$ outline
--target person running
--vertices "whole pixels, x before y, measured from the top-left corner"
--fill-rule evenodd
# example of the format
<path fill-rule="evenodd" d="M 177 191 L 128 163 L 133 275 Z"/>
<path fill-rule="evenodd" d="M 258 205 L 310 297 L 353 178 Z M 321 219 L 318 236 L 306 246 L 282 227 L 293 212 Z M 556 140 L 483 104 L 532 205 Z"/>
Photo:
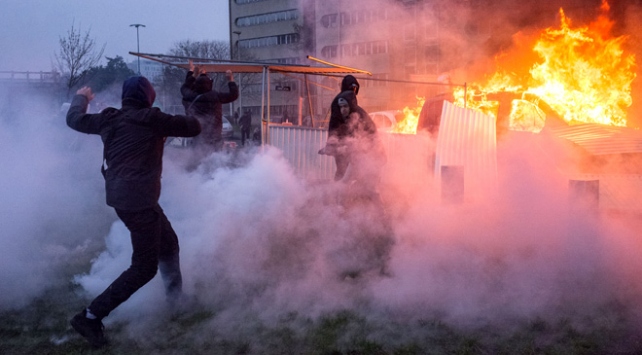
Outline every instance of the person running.
<path fill-rule="evenodd" d="M 201 125 L 195 117 L 165 114 L 153 106 L 156 94 L 150 82 L 143 76 L 135 76 L 127 79 L 123 84 L 121 109 L 107 108 L 96 114 L 87 114 L 87 106 L 94 96 L 90 87 L 83 87 L 76 92 L 66 116 L 67 126 L 82 133 L 100 135 L 104 144 L 102 170 L 105 181 L 106 203 L 115 209 L 116 214 L 130 231 L 133 250 L 130 266 L 85 308 L 73 317 L 70 322 L 73 328 L 97 349 L 107 344 L 102 320 L 139 289 L 153 278 L 159 269 L 163 279 L 168 299 L 172 304 L 182 297 L 182 275 L 180 270 L 178 237 L 159 204 L 164 143 L 166 137 L 193 137 L 201 133 Z"/>

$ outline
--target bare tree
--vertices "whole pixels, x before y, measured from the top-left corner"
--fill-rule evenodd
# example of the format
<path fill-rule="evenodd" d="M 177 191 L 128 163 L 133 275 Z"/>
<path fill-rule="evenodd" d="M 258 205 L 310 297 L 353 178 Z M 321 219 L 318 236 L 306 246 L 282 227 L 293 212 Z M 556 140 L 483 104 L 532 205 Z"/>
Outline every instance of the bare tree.
<path fill-rule="evenodd" d="M 171 55 L 208 59 L 223 60 L 228 60 L 230 53 L 229 42 L 219 41 L 198 41 L 184 40 L 175 43 L 173 48 L 169 50 Z M 214 81 L 214 86 L 216 87 L 223 83 L 224 75 L 218 73 L 210 76 Z M 199 66 L 196 62 L 195 66 Z"/>
<path fill-rule="evenodd" d="M 170 54 L 178 56 L 184 56 L 213 59 L 228 59 L 230 51 L 229 43 L 224 41 L 198 41 L 185 40 L 174 43 L 174 48 L 170 49 Z"/>
<path fill-rule="evenodd" d="M 101 58 L 105 48 L 105 43 L 99 51 L 95 50 L 95 42 L 90 36 L 90 29 L 82 35 L 80 27 L 76 28 L 73 22 L 71 28 L 65 37 L 59 37 L 60 48 L 59 52 L 54 53 L 56 61 L 56 68 L 66 77 L 67 97 L 74 86 L 80 82 L 86 74 L 89 69 L 97 64 Z"/>

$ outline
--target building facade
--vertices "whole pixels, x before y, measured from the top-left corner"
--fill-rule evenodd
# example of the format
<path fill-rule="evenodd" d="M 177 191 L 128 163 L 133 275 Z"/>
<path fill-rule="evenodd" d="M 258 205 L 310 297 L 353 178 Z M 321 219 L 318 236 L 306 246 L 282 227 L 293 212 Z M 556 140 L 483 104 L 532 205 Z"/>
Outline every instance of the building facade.
<path fill-rule="evenodd" d="M 426 97 L 437 93 L 439 87 L 415 83 L 436 82 L 440 75 L 461 63 L 448 59 L 442 43 L 440 8 L 435 1 L 403 0 L 230 0 L 230 40 L 233 60 L 265 61 L 274 63 L 316 65 L 306 57 L 311 56 L 330 62 L 371 72 L 373 76 L 359 76 L 361 87 L 358 103 L 368 111 L 395 110 L 414 105 L 418 96 Z M 302 79 L 291 76 L 274 75 L 269 87 L 273 90 L 271 114 L 278 116 L 288 109 L 290 116 L 303 104 L 302 115 L 327 116 L 331 100 L 339 91 L 341 77 L 309 77 L 305 86 Z M 242 95 L 246 96 L 243 106 L 251 106 L 256 114 L 260 104 L 260 79 L 242 89 Z M 291 90 L 287 94 L 277 89 L 287 87 Z M 461 12 L 463 18 L 467 17 L 467 12 Z M 311 100 L 306 99 L 309 91 Z"/>

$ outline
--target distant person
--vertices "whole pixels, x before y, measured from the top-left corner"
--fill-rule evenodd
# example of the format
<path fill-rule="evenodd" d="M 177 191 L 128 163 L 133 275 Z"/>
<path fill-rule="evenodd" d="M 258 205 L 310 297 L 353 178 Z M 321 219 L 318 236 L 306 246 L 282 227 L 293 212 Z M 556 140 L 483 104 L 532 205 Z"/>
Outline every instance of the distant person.
<path fill-rule="evenodd" d="M 366 111 L 356 104 L 356 97 L 359 91 L 360 86 L 356 78 L 351 75 L 346 75 L 343 79 L 341 85 L 341 92 L 333 100 L 331 104 L 331 112 L 328 130 L 328 140 L 326 147 L 319 151 L 320 154 L 325 154 L 334 156 L 335 160 L 336 170 L 334 180 L 339 181 L 344 177 L 350 162 L 349 156 L 344 149 L 337 150 L 333 148 L 337 146 L 342 146 L 346 137 L 354 133 L 354 129 L 349 128 L 348 122 L 346 116 L 342 115 L 338 101 L 339 97 L 348 95 L 353 92 L 355 105 L 354 109 L 362 119 L 362 124 L 360 129 L 368 132 L 373 135 L 377 134 L 376 126 Z"/>
<path fill-rule="evenodd" d="M 190 70 L 187 74 L 185 81 L 181 88 L 182 102 L 187 114 L 196 117 L 199 121 L 202 127 L 202 133 L 193 140 L 194 148 L 198 150 L 201 156 L 205 156 L 215 151 L 222 151 L 224 144 L 222 135 L 223 123 L 222 104 L 233 102 L 239 97 L 239 90 L 237 85 L 234 81 L 233 75 L 231 71 L 226 71 L 226 77 L 228 81 L 229 92 L 219 92 L 213 89 L 213 81 L 206 73 L 202 73 L 195 78 L 194 72 Z"/>
<path fill-rule="evenodd" d="M 105 181 L 106 203 L 115 209 L 116 213 L 131 233 L 132 252 L 131 265 L 87 307 L 71 319 L 71 326 L 95 347 L 101 347 L 108 344 L 103 332 L 102 319 L 153 278 L 159 269 L 164 282 L 169 302 L 179 301 L 182 296 L 182 278 L 179 260 L 179 242 L 176 234 L 158 202 L 161 189 L 162 162 L 165 138 L 169 136 L 180 137 L 193 137 L 201 133 L 200 123 L 194 117 L 165 114 L 157 108 L 151 108 L 156 96 L 154 88 L 145 77 L 135 76 L 127 79 L 123 84 L 121 109 L 107 108 L 96 114 L 86 114 L 89 102 L 95 97 L 90 87 L 83 87 L 77 91 L 66 116 L 67 125 L 78 132 L 100 135 L 104 144 L 102 170 Z"/>
<path fill-rule="evenodd" d="M 390 258 L 390 253 L 395 242 L 390 220 L 386 212 L 378 190 L 381 179 L 382 169 L 386 162 L 386 155 L 374 124 L 366 112 L 358 106 L 356 95 L 353 91 L 345 91 L 337 96 L 333 114 L 342 116 L 343 122 L 338 128 L 339 136 L 334 147 L 328 148 L 338 156 L 342 156 L 349 166 L 342 181 L 346 181 L 339 200 L 349 213 L 357 213 L 360 217 L 353 221 L 358 232 L 340 248 L 350 261 L 342 266 L 339 274 L 342 279 L 353 279 L 370 272 L 383 276 L 389 275 L 388 263 Z"/>
<path fill-rule="evenodd" d="M 335 180 L 342 179 L 346 173 L 348 166 L 351 166 L 349 180 L 358 182 L 359 189 L 375 194 L 381 174 L 381 170 L 386 161 L 386 155 L 379 138 L 375 124 L 365 110 L 358 106 L 356 95 L 353 91 L 345 91 L 338 95 L 332 106 L 332 117 L 340 116 L 342 120 L 337 123 L 335 132 L 330 136 L 337 141 L 333 141 L 335 156 L 340 156 L 345 164 L 335 177 Z"/>
<path fill-rule="evenodd" d="M 233 123 L 236 125 L 240 124 L 239 123 L 239 112 L 237 111 L 235 111 L 233 117 Z"/>
<path fill-rule="evenodd" d="M 246 110 L 243 115 L 239 118 L 239 124 L 241 131 L 241 145 L 244 146 L 245 144 L 246 139 L 250 140 L 251 125 L 252 119 L 251 112 L 250 110 Z"/>

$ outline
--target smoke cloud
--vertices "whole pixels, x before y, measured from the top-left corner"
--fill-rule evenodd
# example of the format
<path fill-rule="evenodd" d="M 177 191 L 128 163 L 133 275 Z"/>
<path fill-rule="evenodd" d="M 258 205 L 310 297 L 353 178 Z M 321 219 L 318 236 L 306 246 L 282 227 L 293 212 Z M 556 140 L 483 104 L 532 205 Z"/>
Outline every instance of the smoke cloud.
<path fill-rule="evenodd" d="M 161 202 L 180 239 L 185 291 L 214 313 L 206 328 L 197 333 L 205 339 L 212 333 L 241 337 L 252 332 L 259 323 L 275 324 L 289 314 L 312 318 L 347 309 L 371 318 L 411 324 L 417 320 L 437 318 L 464 328 L 490 324 L 509 326 L 520 319 L 535 317 L 554 320 L 564 315 L 577 321 L 593 315 L 607 303 L 620 303 L 634 316 L 640 316 L 642 285 L 638 271 L 642 269 L 639 221 L 610 214 L 573 213 L 568 201 L 568 170 L 576 169 L 576 150 L 547 136 L 509 135 L 498 142 L 498 188 L 472 202 L 457 206 L 442 204 L 433 182 L 417 183 L 407 181 L 404 167 L 412 168 L 416 161 L 388 163 L 398 168 L 381 187 L 388 224 L 368 206 L 347 206 L 341 203 L 342 190 L 337 186 L 306 181 L 296 176 L 279 151 L 273 148 L 234 155 L 212 155 L 200 169 L 188 173 L 184 166 L 185 152 L 171 148 L 166 151 Z M 103 180 L 99 170 L 102 146 L 99 138 L 70 131 L 56 107 L 35 96 L 18 98 L 0 114 L 0 160 L 4 168 L 0 178 L 0 222 L 3 230 L 0 241 L 4 255 L 0 262 L 0 310 L 20 309 L 55 285 L 71 281 L 80 285 L 88 300 L 98 294 L 128 267 L 131 250 L 128 231 L 105 204 Z M 133 332 L 163 318 L 168 312 L 159 275 L 109 316 L 105 322 L 123 322 Z M 387 248 L 384 235 L 393 239 L 385 274 L 379 273 L 376 250 Z M 352 278 L 350 271 L 363 270 L 362 274 Z"/>

